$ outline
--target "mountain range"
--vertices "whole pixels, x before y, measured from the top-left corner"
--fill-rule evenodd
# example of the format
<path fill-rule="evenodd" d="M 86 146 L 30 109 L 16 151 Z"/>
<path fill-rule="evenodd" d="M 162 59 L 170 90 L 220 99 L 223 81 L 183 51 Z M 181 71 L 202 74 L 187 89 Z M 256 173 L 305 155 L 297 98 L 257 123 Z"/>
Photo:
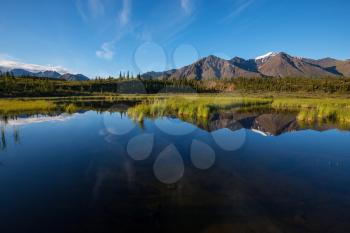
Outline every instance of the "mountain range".
<path fill-rule="evenodd" d="M 292 56 L 283 52 L 271 52 L 253 59 L 244 59 L 239 57 L 235 57 L 229 60 L 224 59 L 211 55 L 201 59 L 191 64 L 178 69 L 173 69 L 160 72 L 148 72 L 141 75 L 145 79 L 169 79 L 182 80 L 180 79 L 195 80 L 230 79 L 238 77 L 326 77 L 350 77 L 350 60 L 339 60 L 332 58 L 314 59 Z M 87 81 L 89 78 L 81 74 L 60 73 L 53 70 L 31 70 L 21 67 L 12 67 L 0 66 L 0 73 L 11 72 L 15 77 L 26 76 L 47 78 L 58 79 L 62 79 L 70 81 Z"/>
<path fill-rule="evenodd" d="M 338 60 L 331 58 L 326 58 L 317 60 L 313 59 L 299 57 L 295 57 L 283 52 L 274 53 L 273 51 L 267 54 L 253 59 L 247 60 L 239 57 L 235 57 L 229 60 L 226 60 L 212 55 L 201 59 L 194 63 L 178 69 L 174 69 L 162 72 L 148 72 L 143 74 L 142 77 L 146 79 L 190 79 L 200 80 L 223 79 L 229 79 L 237 77 L 350 77 L 350 60 Z"/>
<path fill-rule="evenodd" d="M 69 81 L 87 81 L 90 79 L 89 78 L 81 74 L 71 74 L 69 73 L 61 74 L 56 71 L 52 71 L 48 70 L 44 71 L 32 71 L 20 68 L 16 68 L 8 69 L 10 68 L 0 66 L 0 72 L 2 73 L 9 72 L 15 76 L 16 77 L 26 76 L 33 77 L 45 78 L 58 79 L 63 79 Z"/>

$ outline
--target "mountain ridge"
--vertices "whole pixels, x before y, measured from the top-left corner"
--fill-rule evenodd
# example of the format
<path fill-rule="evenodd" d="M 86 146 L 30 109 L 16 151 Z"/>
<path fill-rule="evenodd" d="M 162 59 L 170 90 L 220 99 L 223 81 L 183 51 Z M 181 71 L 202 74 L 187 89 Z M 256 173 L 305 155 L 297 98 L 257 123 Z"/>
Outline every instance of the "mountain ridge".
<path fill-rule="evenodd" d="M 169 79 L 182 80 L 180 79 L 197 80 L 224 79 L 230 79 L 238 77 L 350 77 L 350 60 L 339 60 L 332 58 L 313 59 L 293 56 L 283 52 L 270 52 L 254 59 L 246 59 L 238 57 L 235 57 L 229 60 L 223 59 L 213 55 L 202 58 L 195 62 L 186 66 L 176 69 L 160 72 L 147 72 L 142 75 L 143 78 L 148 79 Z"/>
<path fill-rule="evenodd" d="M 61 74 L 56 71 L 48 70 L 35 72 L 20 68 L 14 68 L 10 69 L 5 67 L 0 66 L 0 73 L 4 73 L 8 72 L 12 74 L 13 76 L 18 77 L 24 76 L 33 77 L 43 78 L 58 79 L 70 81 L 87 81 L 90 79 L 89 78 L 81 74 L 75 74 L 67 73 Z"/>

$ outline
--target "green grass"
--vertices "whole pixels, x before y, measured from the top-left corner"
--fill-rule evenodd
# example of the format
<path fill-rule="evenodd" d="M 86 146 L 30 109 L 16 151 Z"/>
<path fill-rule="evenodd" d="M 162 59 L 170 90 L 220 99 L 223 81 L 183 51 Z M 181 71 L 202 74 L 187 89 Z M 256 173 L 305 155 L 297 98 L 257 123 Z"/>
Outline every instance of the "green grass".
<path fill-rule="evenodd" d="M 343 125 L 350 125 L 350 99 L 303 99 L 305 98 L 300 99 L 282 98 L 274 100 L 271 106 L 275 109 L 280 110 L 293 110 L 299 112 L 297 118 L 299 122 L 304 124 L 325 123 L 335 123 Z"/>
<path fill-rule="evenodd" d="M 350 100 L 337 98 L 294 98 L 289 97 L 271 98 L 249 97 L 242 97 L 226 95 L 201 95 L 197 96 L 193 95 L 170 95 L 168 96 L 162 96 L 162 98 L 150 97 L 128 110 L 128 114 L 136 121 L 143 121 L 144 117 L 152 118 L 172 115 L 182 119 L 197 120 L 203 121 L 208 119 L 210 115 L 218 111 L 229 110 L 233 111 L 255 109 L 258 107 L 262 109 L 267 108 L 277 111 L 292 111 L 297 113 L 297 119 L 300 124 L 309 124 L 329 122 L 344 125 L 350 125 Z"/>
<path fill-rule="evenodd" d="M 208 119 L 211 113 L 215 111 L 224 109 L 263 105 L 271 103 L 271 100 L 267 99 L 249 98 L 217 96 L 210 96 L 206 95 L 202 96 L 190 95 L 185 95 L 181 96 L 177 95 L 166 98 L 149 98 L 134 107 L 129 109 L 128 112 L 129 116 L 138 121 L 142 121 L 144 117 L 155 117 L 169 115 L 173 115 L 182 118 Z"/>
<path fill-rule="evenodd" d="M 342 98 L 318 98 L 277 97 L 241 96 L 229 94 L 166 94 L 156 95 L 134 94 L 128 95 L 88 96 L 57 98 L 36 98 L 14 99 L 0 99 L 0 113 L 4 114 L 17 112 L 40 111 L 53 111 L 58 110 L 73 113 L 79 110 L 79 104 L 87 102 L 103 101 L 114 102 L 126 100 L 140 102 L 134 106 L 128 109 L 128 114 L 136 121 L 141 122 L 146 118 L 155 118 L 161 116 L 174 116 L 188 121 L 207 122 L 211 115 L 220 111 L 238 111 L 244 109 L 246 110 L 259 108 L 260 109 L 268 108 L 278 111 L 292 111 L 297 113 L 297 119 L 300 124 L 310 124 L 328 122 L 350 126 L 350 99 Z"/>
<path fill-rule="evenodd" d="M 77 106 L 75 104 L 71 103 L 65 106 L 64 107 L 64 111 L 71 114 L 76 112 L 77 110 Z"/>
<path fill-rule="evenodd" d="M 285 98 L 281 97 L 283 98 L 274 98 L 273 100 L 272 107 L 278 109 L 288 108 L 289 109 L 295 108 L 296 109 L 305 108 L 309 108 L 321 106 L 325 107 L 329 106 L 334 107 L 346 107 L 350 105 L 350 99 L 332 98 Z"/>
<path fill-rule="evenodd" d="M 0 99 L 0 113 L 8 113 L 22 111 L 45 111 L 55 109 L 57 106 L 54 102 L 45 100 L 18 100 Z"/>

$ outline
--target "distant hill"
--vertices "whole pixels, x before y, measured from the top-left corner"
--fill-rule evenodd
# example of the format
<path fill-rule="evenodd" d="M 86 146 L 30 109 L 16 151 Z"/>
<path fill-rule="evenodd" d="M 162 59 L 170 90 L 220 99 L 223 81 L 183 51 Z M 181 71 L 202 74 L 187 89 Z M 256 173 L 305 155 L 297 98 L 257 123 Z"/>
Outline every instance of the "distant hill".
<path fill-rule="evenodd" d="M 3 73 L 8 72 L 12 73 L 15 77 L 26 76 L 36 77 L 49 78 L 58 78 L 62 75 L 61 74 L 55 71 L 44 71 L 34 72 L 23 69 L 16 69 L 18 68 L 12 69 L 7 69 L 3 67 L 0 67 L 0 71 Z"/>
<path fill-rule="evenodd" d="M 69 81 L 85 81 L 89 80 L 89 78 L 81 74 L 72 74 L 68 73 L 64 74 L 61 74 L 55 71 L 48 71 L 50 70 L 45 71 L 41 71 L 35 72 L 24 69 L 23 69 L 18 68 L 10 69 L 6 67 L 1 67 L 0 65 L 0 72 L 3 73 L 9 72 L 15 76 L 16 77 L 26 76 L 31 77 L 47 78 L 56 79 L 63 79 Z"/>
<path fill-rule="evenodd" d="M 142 75 L 143 78 L 148 79 L 194 79 L 198 80 L 221 79 L 229 79 L 237 77 L 335 77 L 350 76 L 350 61 L 348 60 L 344 61 L 328 58 L 317 60 L 292 56 L 283 52 L 275 53 L 271 53 L 252 59 L 246 60 L 237 56 L 230 60 L 226 60 L 212 55 L 201 59 L 193 64 L 177 69 L 161 72 L 149 72 Z"/>
<path fill-rule="evenodd" d="M 58 78 L 61 79 L 69 81 L 88 81 L 89 79 L 89 78 L 81 74 L 76 74 L 76 75 L 68 73 L 67 73 L 63 75 Z"/>
<path fill-rule="evenodd" d="M 54 78 L 58 78 L 62 75 L 61 74 L 55 71 L 42 71 L 34 74 L 36 75 L 34 76 L 39 77 L 43 77 Z"/>

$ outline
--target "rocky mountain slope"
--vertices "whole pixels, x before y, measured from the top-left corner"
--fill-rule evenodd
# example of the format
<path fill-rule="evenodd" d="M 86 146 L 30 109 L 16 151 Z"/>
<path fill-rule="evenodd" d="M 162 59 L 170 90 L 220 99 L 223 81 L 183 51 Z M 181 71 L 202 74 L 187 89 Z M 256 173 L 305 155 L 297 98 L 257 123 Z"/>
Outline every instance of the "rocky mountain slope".
<path fill-rule="evenodd" d="M 163 72 L 149 72 L 142 75 L 145 79 L 188 79 L 205 80 L 216 79 L 229 79 L 237 77 L 341 77 L 343 76 L 350 77 L 350 60 L 344 61 L 328 58 L 317 60 L 298 57 L 294 57 L 283 52 L 277 53 L 271 53 L 252 59 L 246 60 L 242 58 L 236 57 L 230 60 L 226 60 L 215 56 L 210 56 L 203 58 L 192 64 L 179 69 L 176 69 Z"/>

